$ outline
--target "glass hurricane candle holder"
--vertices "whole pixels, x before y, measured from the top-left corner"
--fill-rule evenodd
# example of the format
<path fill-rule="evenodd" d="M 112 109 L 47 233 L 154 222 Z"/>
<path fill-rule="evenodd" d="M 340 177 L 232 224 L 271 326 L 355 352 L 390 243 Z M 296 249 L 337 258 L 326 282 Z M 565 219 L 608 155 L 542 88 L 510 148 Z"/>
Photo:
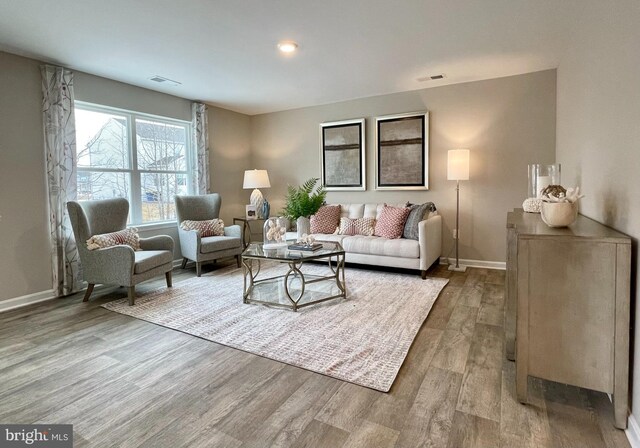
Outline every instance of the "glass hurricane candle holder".
<path fill-rule="evenodd" d="M 561 164 L 555 164 L 547 165 L 539 164 L 528 165 L 528 198 L 541 198 L 541 192 L 549 185 L 561 185 Z"/>

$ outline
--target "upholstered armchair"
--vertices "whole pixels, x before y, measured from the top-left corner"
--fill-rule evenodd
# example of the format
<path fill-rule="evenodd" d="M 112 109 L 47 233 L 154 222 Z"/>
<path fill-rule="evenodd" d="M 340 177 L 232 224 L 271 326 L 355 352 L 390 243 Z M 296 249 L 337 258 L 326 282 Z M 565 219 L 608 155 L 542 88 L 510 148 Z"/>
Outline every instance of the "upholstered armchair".
<path fill-rule="evenodd" d="M 172 287 L 171 269 L 172 271 L 174 242 L 170 236 L 158 236 L 147 238 L 140 238 L 140 246 L 142 250 L 136 251 L 130 246 L 120 245 L 92 250 L 87 249 L 86 241 L 94 235 L 114 232 L 125 229 L 130 205 L 126 199 L 116 197 L 116 199 L 76 202 L 72 201 L 67 203 L 68 210 L 81 261 L 84 279 L 88 285 L 83 301 L 88 301 L 95 284 L 116 284 L 128 288 L 129 305 L 135 305 L 135 284 L 165 273 L 167 286 Z"/>
<path fill-rule="evenodd" d="M 186 267 L 188 260 L 196 262 L 196 273 L 200 278 L 202 263 L 228 257 L 235 257 L 239 268 L 240 264 L 240 255 L 243 250 L 243 241 L 242 230 L 239 225 L 235 225 L 224 227 L 224 235 L 218 236 L 201 237 L 200 233 L 195 230 L 183 230 L 180 225 L 184 220 L 199 221 L 218 219 L 221 205 L 221 198 L 218 193 L 205 195 L 191 196 L 176 196 L 175 199 L 180 245 L 183 258 L 182 269 Z"/>

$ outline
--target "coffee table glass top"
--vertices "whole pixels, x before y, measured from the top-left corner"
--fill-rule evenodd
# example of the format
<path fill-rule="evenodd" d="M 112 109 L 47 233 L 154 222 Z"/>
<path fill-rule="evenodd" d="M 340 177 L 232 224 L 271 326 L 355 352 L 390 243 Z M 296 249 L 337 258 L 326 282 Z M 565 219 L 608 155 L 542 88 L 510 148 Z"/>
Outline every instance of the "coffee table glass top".
<path fill-rule="evenodd" d="M 286 247 L 274 249 L 264 249 L 262 243 L 251 243 L 242 254 L 242 257 L 246 258 L 267 259 L 291 261 L 300 260 L 310 260 L 329 257 L 335 255 L 344 255 L 344 250 L 340 244 L 336 242 L 321 242 L 323 247 L 315 251 L 290 250 Z M 290 241 L 289 244 L 294 244 L 294 241 Z"/>

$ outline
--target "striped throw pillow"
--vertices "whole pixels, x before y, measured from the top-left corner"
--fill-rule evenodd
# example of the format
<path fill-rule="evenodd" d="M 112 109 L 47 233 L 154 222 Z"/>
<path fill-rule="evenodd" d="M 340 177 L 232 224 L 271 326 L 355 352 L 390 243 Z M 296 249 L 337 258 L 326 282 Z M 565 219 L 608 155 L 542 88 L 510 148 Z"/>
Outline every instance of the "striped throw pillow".
<path fill-rule="evenodd" d="M 213 219 L 211 220 L 197 221 L 187 220 L 183 221 L 180 225 L 181 229 L 188 231 L 194 230 L 199 232 L 201 237 L 220 236 L 224 236 L 224 224 L 223 220 L 219 219 Z"/>
<path fill-rule="evenodd" d="M 127 245 L 131 247 L 136 251 L 141 250 L 140 245 L 138 231 L 136 228 L 128 228 L 115 232 L 95 235 L 86 241 L 88 251 L 89 250 L 95 250 L 118 245 Z"/>

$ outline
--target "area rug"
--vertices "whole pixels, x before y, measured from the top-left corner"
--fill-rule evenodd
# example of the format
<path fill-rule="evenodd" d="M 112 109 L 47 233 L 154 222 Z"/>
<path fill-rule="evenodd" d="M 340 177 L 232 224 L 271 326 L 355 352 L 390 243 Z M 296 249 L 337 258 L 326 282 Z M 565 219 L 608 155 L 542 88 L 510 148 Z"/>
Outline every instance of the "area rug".
<path fill-rule="evenodd" d="M 389 391 L 416 335 L 448 280 L 436 278 L 421 279 L 418 275 L 390 273 L 346 268 L 347 300 L 339 299 L 303 308 L 296 312 L 242 302 L 243 282 L 242 269 L 228 268 L 178 283 L 172 288 L 163 288 L 138 296 L 135 306 L 129 307 L 126 298 L 102 305 L 104 308 L 238 349 L 342 380 L 384 392 Z M 329 268 L 325 265 L 305 265 L 303 272 L 325 275 Z M 270 276 L 282 272 L 283 265 L 272 265 L 263 270 L 261 275 Z M 326 288 L 328 282 L 318 282 L 308 287 Z"/>

